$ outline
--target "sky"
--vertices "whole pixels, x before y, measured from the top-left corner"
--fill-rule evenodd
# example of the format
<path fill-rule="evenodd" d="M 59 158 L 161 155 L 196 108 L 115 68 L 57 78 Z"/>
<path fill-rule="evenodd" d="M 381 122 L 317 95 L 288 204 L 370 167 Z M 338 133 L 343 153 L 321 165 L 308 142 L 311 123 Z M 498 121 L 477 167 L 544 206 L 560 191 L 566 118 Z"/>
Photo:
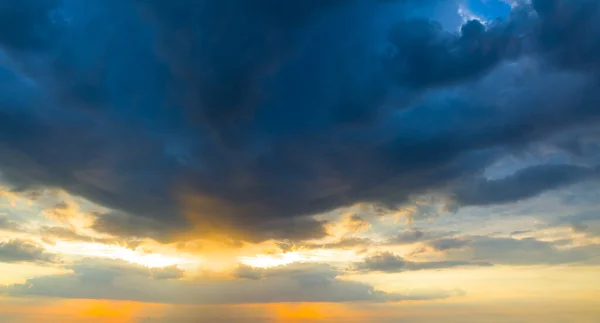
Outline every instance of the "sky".
<path fill-rule="evenodd" d="M 54 322 L 131 323 L 372 323 L 594 323 L 600 316 L 600 0 L 0 0 L 0 321 L 12 323 Z"/>

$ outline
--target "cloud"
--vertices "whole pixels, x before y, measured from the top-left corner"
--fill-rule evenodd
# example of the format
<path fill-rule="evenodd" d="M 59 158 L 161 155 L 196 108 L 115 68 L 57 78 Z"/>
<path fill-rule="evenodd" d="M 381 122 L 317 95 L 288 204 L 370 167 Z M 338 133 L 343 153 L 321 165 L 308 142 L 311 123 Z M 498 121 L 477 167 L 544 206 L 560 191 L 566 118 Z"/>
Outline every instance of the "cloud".
<path fill-rule="evenodd" d="M 555 221 L 551 222 L 549 226 L 556 227 L 567 227 L 571 229 L 576 232 L 583 233 L 593 237 L 600 236 L 600 212 L 593 211 L 579 213 L 574 215 L 561 217 Z"/>
<path fill-rule="evenodd" d="M 510 265 L 519 266 L 587 263 L 595 263 L 600 253 L 600 247 L 594 244 L 579 246 L 564 246 L 562 241 L 551 242 L 538 240 L 534 238 L 517 239 L 513 238 L 501 238 L 482 236 L 466 236 L 438 241 L 433 241 L 427 245 L 435 250 L 444 252 L 444 258 L 450 261 L 457 261 L 474 260 L 488 262 L 495 265 Z"/>
<path fill-rule="evenodd" d="M 343 221 L 342 225 L 344 229 L 351 233 L 369 230 L 370 224 L 368 220 L 356 214 L 351 214 L 343 219 Z"/>
<path fill-rule="evenodd" d="M 239 265 L 237 269 L 235 270 L 234 275 L 235 278 L 243 279 L 258 280 L 262 278 L 263 278 L 265 270 L 264 269 L 256 268 L 250 266 L 244 265 Z"/>
<path fill-rule="evenodd" d="M 459 249 L 468 244 L 469 242 L 468 240 L 464 240 L 453 238 L 447 238 L 445 239 L 441 239 L 428 242 L 428 245 L 432 248 L 437 251 L 443 251 L 455 249 Z"/>
<path fill-rule="evenodd" d="M 294 49 L 299 28 L 310 23 L 326 12 L 343 5 L 345 0 L 320 1 L 314 0 L 295 0 L 283 2 L 266 0 L 250 3 L 236 0 L 224 1 L 185 1 L 175 4 L 164 1 L 140 1 L 156 21 L 159 29 L 158 49 L 177 78 L 185 82 L 177 89 L 182 99 L 182 104 L 189 117 L 205 124 L 220 137 L 226 134 L 220 132 L 235 122 L 251 116 L 261 98 L 262 81 L 288 57 L 290 51 Z M 187 51 L 179 50 L 183 46 L 188 47 Z"/>
<path fill-rule="evenodd" d="M 443 261 L 419 262 L 407 261 L 402 257 L 389 252 L 383 252 L 368 257 L 362 262 L 355 264 L 354 269 L 361 271 L 370 271 L 388 273 L 398 273 L 408 271 L 414 271 L 436 269 L 442 269 L 458 267 L 475 266 L 491 266 L 491 264 L 486 262 L 456 261 Z"/>
<path fill-rule="evenodd" d="M 433 240 L 447 236 L 452 236 L 457 232 L 445 232 L 425 231 L 418 228 L 410 228 L 402 231 L 393 237 L 389 238 L 385 243 L 387 245 L 406 245 Z"/>
<path fill-rule="evenodd" d="M 108 238 L 99 238 L 79 233 L 75 230 L 71 228 L 59 226 L 42 226 L 39 230 L 39 234 L 44 241 L 48 241 L 52 242 L 57 240 L 64 241 L 91 242 L 95 242 L 105 244 L 111 244 L 118 243 L 119 240 Z"/>
<path fill-rule="evenodd" d="M 401 22 L 394 26 L 390 33 L 390 41 L 396 51 L 387 59 L 387 65 L 392 71 L 395 78 L 400 84 L 416 88 L 424 88 L 449 84 L 480 76 L 502 61 L 505 53 L 509 48 L 513 35 L 502 33 L 496 25 L 487 31 L 483 23 L 477 20 L 470 20 L 462 26 L 460 36 L 452 32 L 444 31 L 442 25 L 438 22 L 425 19 L 415 19 Z"/>
<path fill-rule="evenodd" d="M 0 262 L 11 263 L 25 263 L 27 262 L 45 264 L 53 263 L 58 261 L 56 256 L 45 251 L 43 247 L 32 242 L 24 240 L 12 240 L 5 242 L 0 242 Z"/>
<path fill-rule="evenodd" d="M 7 216 L 0 214 L 0 230 L 11 231 L 21 231 L 22 227 L 17 222 L 10 220 Z"/>
<path fill-rule="evenodd" d="M 108 234 L 119 237 L 139 237 L 143 238 L 148 237 L 160 242 L 168 242 L 172 240 L 173 231 L 166 228 L 158 221 L 148 218 L 143 218 L 135 217 L 123 212 L 110 212 L 112 213 L 98 214 L 90 228 L 100 233 Z"/>
<path fill-rule="evenodd" d="M 511 175 L 504 178 L 491 180 L 485 179 L 477 179 L 455 190 L 456 200 L 463 205 L 481 205 L 496 204 L 510 202 L 516 202 L 520 200 L 535 196 L 547 190 L 561 188 L 581 181 L 597 179 L 600 174 L 600 167 L 586 167 L 571 165 L 539 165 L 522 169 Z"/>
<path fill-rule="evenodd" d="M 183 277 L 184 275 L 184 271 L 180 269 L 175 265 L 172 265 L 174 266 L 170 266 L 161 268 L 151 268 L 150 271 L 151 277 L 157 280 L 179 279 Z"/>
<path fill-rule="evenodd" d="M 35 50 L 42 49 L 51 45 L 55 37 L 56 27 L 52 22 L 52 18 L 48 13 L 57 7 L 59 1 L 55 0 L 43 0 L 37 1 L 31 0 L 27 0 L 19 3 L 4 3 L 0 9 L 0 31 L 0 42 L 16 50 Z"/>
<path fill-rule="evenodd" d="M 545 60 L 557 66 L 576 69 L 588 68 L 597 63 L 597 55 L 600 49 L 600 44 L 594 36 L 598 26 L 595 20 L 600 16 L 600 6 L 596 1 L 571 2 L 564 0 L 533 0 L 531 5 L 524 3 L 515 6 L 506 19 L 494 20 L 487 25 L 476 19 L 469 20 L 462 27 L 459 35 L 443 30 L 438 22 L 426 19 L 404 20 L 394 27 L 390 34 L 390 41 L 394 49 L 388 60 L 388 66 L 392 69 L 397 81 L 407 86 L 427 89 L 436 86 L 477 78 L 504 61 L 509 61 L 524 55 L 539 55 Z M 508 10 L 509 6 L 505 3 L 500 5 Z"/>
<path fill-rule="evenodd" d="M 112 210 L 98 216 L 93 228 L 113 235 L 150 237 L 166 243 L 183 236 L 220 234 L 251 242 L 273 239 L 307 240 L 325 236 L 324 224 L 309 216 L 358 203 L 374 203 L 392 209 L 416 196 L 433 191 L 454 192 L 466 203 L 505 203 L 529 197 L 574 181 L 568 174 L 552 182 L 533 181 L 512 192 L 509 185 L 529 178 L 483 184 L 481 193 L 465 192 L 462 183 L 476 181 L 484 169 L 504 154 L 526 150 L 540 140 L 598 124 L 597 53 L 597 2 L 541 0 L 515 8 L 507 21 L 486 25 L 473 20 L 465 24 L 458 35 L 442 30 L 436 22 L 407 19 L 420 1 L 391 2 L 383 1 L 273 1 L 209 0 L 168 2 L 158 0 L 85 2 L 41 0 L 0 5 L 0 16 L 2 23 L 0 45 L 11 63 L 3 64 L 0 74 L 0 171 L 18 191 L 55 186 Z M 400 23 L 387 32 L 380 20 L 392 7 Z"/>
<path fill-rule="evenodd" d="M 53 206 L 44 210 L 43 214 L 48 217 L 55 220 L 65 222 L 73 218 L 77 215 L 77 211 L 79 210 L 79 206 L 75 202 L 71 201 L 62 201 L 57 203 Z"/>
<path fill-rule="evenodd" d="M 173 268 L 167 268 L 157 271 L 144 267 L 118 261 L 94 260 L 88 259 L 70 266 L 73 273 L 69 274 L 42 277 L 30 279 L 23 284 L 16 284 L 2 288 L 4 293 L 14 296 L 41 296 L 71 298 L 130 300 L 153 302 L 196 304 L 222 304 L 288 302 L 332 302 L 377 301 L 412 299 L 418 296 L 387 293 L 376 290 L 370 285 L 336 278 L 341 274 L 329 265 L 315 264 L 300 264 L 261 270 L 262 274 L 251 279 L 242 274 L 238 279 L 216 279 L 202 278 L 198 280 L 178 280 L 180 272 Z M 425 298 L 420 294 L 421 299 L 448 297 L 446 294 L 432 294 Z"/>
<path fill-rule="evenodd" d="M 377 245 L 377 242 L 367 238 L 353 237 L 344 237 L 337 241 L 324 243 L 306 243 L 298 242 L 300 243 L 281 242 L 277 243 L 278 247 L 285 252 L 297 250 L 310 250 L 333 249 L 340 249 L 344 250 L 353 249 L 362 249 Z"/>

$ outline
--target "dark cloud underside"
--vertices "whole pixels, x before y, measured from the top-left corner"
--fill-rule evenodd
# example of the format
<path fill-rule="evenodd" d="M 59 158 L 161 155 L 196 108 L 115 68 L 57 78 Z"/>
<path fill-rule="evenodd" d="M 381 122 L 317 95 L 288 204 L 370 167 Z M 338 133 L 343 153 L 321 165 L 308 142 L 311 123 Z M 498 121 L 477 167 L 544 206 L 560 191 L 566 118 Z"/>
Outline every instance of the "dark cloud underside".
<path fill-rule="evenodd" d="M 441 24 L 422 18 L 408 18 L 416 7 L 429 5 L 419 1 L 306 1 L 244 0 L 28 1 L 0 1 L 0 171 L 17 191 L 43 186 L 58 187 L 115 210 L 98 218 L 93 228 L 118 235 L 147 236 L 166 242 L 189 229 L 199 235 L 224 231 L 237 233 L 239 239 L 257 241 L 273 238 L 302 240 L 325 236 L 324 223 L 301 217 L 364 201 L 393 208 L 415 194 L 444 189 L 454 193 L 463 204 L 488 204 L 514 201 L 578 181 L 591 171 L 572 167 L 526 170 L 498 182 L 477 181 L 482 170 L 504 153 L 526 149 L 529 143 L 598 124 L 600 98 L 597 84 L 600 43 L 597 37 L 600 5 L 598 1 L 537 0 L 513 10 L 507 19 L 489 24 L 469 20 L 458 33 L 443 30 Z M 527 59 L 534 59 L 537 69 L 528 74 Z M 380 24 L 393 11 L 397 23 Z M 509 64 L 518 64 L 521 75 L 511 71 Z M 474 181 L 475 193 L 464 188 Z"/>

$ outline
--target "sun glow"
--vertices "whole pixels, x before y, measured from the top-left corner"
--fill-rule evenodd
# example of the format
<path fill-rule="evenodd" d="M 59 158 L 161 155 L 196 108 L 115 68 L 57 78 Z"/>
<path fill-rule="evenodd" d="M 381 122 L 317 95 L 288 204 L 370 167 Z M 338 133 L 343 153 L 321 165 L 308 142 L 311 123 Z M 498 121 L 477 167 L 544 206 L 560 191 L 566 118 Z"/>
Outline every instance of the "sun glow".
<path fill-rule="evenodd" d="M 255 256 L 239 257 L 239 261 L 243 264 L 257 268 L 265 268 L 288 265 L 293 263 L 304 262 L 315 262 L 331 260 L 334 252 L 330 250 L 312 250 L 310 251 L 296 251 L 277 254 L 259 254 Z"/>
<path fill-rule="evenodd" d="M 152 268 L 172 266 L 173 265 L 184 265 L 197 263 L 199 259 L 193 259 L 190 257 L 169 255 L 165 255 L 156 253 L 147 253 L 122 247 L 115 245 L 108 245 L 97 243 L 78 243 L 59 241 L 53 246 L 49 246 L 48 250 L 64 254 L 115 259 L 119 259 Z"/>

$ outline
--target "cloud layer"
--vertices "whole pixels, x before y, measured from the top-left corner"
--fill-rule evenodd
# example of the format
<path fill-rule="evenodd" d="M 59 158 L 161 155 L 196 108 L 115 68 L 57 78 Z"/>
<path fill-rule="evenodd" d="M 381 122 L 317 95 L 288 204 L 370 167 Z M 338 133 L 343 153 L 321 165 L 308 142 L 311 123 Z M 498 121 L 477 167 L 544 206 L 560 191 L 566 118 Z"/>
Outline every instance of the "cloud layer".
<path fill-rule="evenodd" d="M 41 296 L 69 298 L 128 300 L 182 304 L 223 304 L 254 303 L 308 302 L 397 301 L 411 299 L 433 299 L 450 297 L 448 293 L 410 294 L 404 295 L 379 291 L 366 284 L 336 278 L 341 274 L 331 266 L 323 264 L 299 264 L 262 270 L 247 268 L 242 275 L 239 270 L 235 279 L 217 278 L 178 279 L 183 275 L 176 267 L 168 267 L 160 269 L 152 269 L 124 262 L 88 259 L 74 264 L 70 268 L 74 273 L 29 279 L 26 283 L 2 287 L 0 292 L 13 296 Z M 248 275 L 253 271 L 260 271 L 260 274 Z"/>
<path fill-rule="evenodd" d="M 28 263 L 49 264 L 59 261 L 56 256 L 45 251 L 43 247 L 33 242 L 21 240 L 12 240 L 5 242 L 0 242 L 0 262 L 7 263 Z"/>
<path fill-rule="evenodd" d="M 276 239 L 303 240 L 325 236 L 324 223 L 305 217 L 361 202 L 392 208 L 419 194 L 435 191 L 447 192 L 464 205 L 507 203 L 598 175 L 596 165 L 535 167 L 493 183 L 481 178 L 482 171 L 501 156 L 523 151 L 540 140 L 564 136 L 596 126 L 600 115 L 597 78 L 600 44 L 597 39 L 600 5 L 598 1 L 537 0 L 514 8 L 506 20 L 494 22 L 467 21 L 458 32 L 444 30 L 439 22 L 413 17 L 430 6 L 420 1 L 252 1 L 233 0 L 163 1 L 159 0 L 107 1 L 42 0 L 5 3 L 0 6 L 0 147 L 2 175 L 17 191 L 56 186 L 113 210 L 96 216 L 95 230 L 123 236 L 142 236 L 164 241 L 177 240 L 185 230 L 194 235 L 226 234 L 245 241 Z M 394 21 L 382 27 L 390 13 L 394 12 Z"/>

